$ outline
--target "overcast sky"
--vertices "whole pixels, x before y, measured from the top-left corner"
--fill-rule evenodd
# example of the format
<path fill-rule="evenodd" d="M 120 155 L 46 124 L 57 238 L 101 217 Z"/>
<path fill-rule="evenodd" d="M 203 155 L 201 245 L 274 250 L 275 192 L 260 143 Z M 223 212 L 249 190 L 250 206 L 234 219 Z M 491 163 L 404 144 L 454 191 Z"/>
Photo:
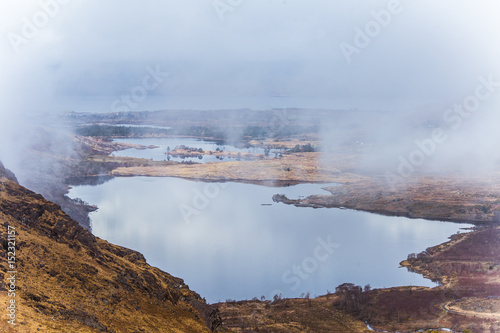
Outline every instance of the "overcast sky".
<path fill-rule="evenodd" d="M 377 144 L 372 155 L 366 157 L 367 165 L 397 172 L 402 157 L 408 159 L 418 147 L 414 141 L 432 138 L 431 130 L 415 129 L 415 124 L 436 118 L 447 136 L 446 143 L 439 143 L 439 153 L 425 160 L 425 167 L 437 170 L 451 170 L 459 167 L 476 172 L 478 166 L 496 166 L 500 158 L 498 126 L 500 119 L 500 40 L 500 2 L 496 0 L 231 0 L 38 0 L 0 0 L 0 159 L 16 171 L 22 163 L 20 153 L 38 139 L 30 136 L 21 114 L 38 112 L 83 111 L 104 112 L 185 108 L 198 109 L 296 107 L 376 110 L 395 109 L 401 113 L 381 120 L 376 112 L 363 113 L 363 121 L 370 125 L 365 136 Z M 475 107 L 474 115 L 446 114 L 453 105 L 487 94 Z M 329 137 L 330 130 L 325 128 L 324 139 L 329 147 L 337 142 Z"/>
<path fill-rule="evenodd" d="M 411 1 L 407 0 L 395 1 L 275 0 L 158 0 L 138 1 L 52 0 L 30 1 L 0 0 L 0 84 L 4 108 L 19 110 L 79 109 L 77 104 L 80 99 L 105 98 L 108 104 L 142 83 L 150 68 L 170 73 L 155 89 L 148 90 L 148 96 L 160 96 L 168 109 L 170 101 L 184 99 L 186 107 L 201 107 L 190 97 L 199 96 L 214 99 L 232 99 L 234 106 L 251 107 L 249 100 L 273 96 L 292 98 L 308 98 L 313 106 L 315 100 L 352 101 L 353 107 L 364 105 L 359 101 L 434 101 L 449 102 L 468 94 L 477 84 L 477 76 L 493 73 L 499 77 L 500 48 L 498 39 L 500 6 L 498 1 Z M 361 30 L 372 29 L 357 51 L 346 57 L 340 46 L 348 44 L 355 48 L 356 27 Z M 379 14 L 384 24 L 376 23 L 372 10 Z"/>

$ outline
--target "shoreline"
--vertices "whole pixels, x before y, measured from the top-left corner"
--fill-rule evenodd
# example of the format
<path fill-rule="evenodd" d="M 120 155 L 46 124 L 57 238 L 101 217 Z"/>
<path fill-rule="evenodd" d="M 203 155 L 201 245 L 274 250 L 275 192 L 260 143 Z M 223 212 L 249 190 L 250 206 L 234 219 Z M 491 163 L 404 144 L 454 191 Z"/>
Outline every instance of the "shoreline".
<path fill-rule="evenodd" d="M 110 177 L 146 176 L 150 177 L 163 176 L 208 182 L 230 181 L 275 187 L 308 183 L 322 184 L 339 183 L 335 188 L 329 187 L 331 195 L 311 196 L 288 203 L 306 207 L 343 208 L 390 216 L 400 216 L 437 221 L 475 224 L 478 230 L 463 234 L 463 241 L 446 247 L 447 241 L 430 248 L 431 255 L 425 254 L 416 258 L 422 262 L 410 262 L 411 268 L 428 279 L 438 278 L 445 282 L 442 286 L 426 288 L 398 287 L 372 290 L 369 307 L 374 311 L 375 320 L 368 321 L 371 326 L 392 331 L 401 331 L 411 327 L 451 327 L 451 314 L 442 314 L 441 304 L 454 298 L 461 299 L 472 295 L 478 297 L 480 305 L 485 293 L 481 274 L 487 273 L 494 277 L 499 277 L 498 260 L 485 252 L 485 256 L 469 259 L 469 265 L 485 264 L 483 260 L 493 260 L 493 270 L 484 269 L 478 273 L 460 270 L 462 266 L 447 266 L 448 262 L 438 259 L 441 253 L 453 253 L 463 260 L 465 252 L 460 252 L 460 246 L 471 240 L 479 247 L 485 247 L 493 241 L 488 238 L 487 231 L 499 227 L 494 218 L 500 206 L 496 198 L 500 197 L 499 174 L 464 180 L 457 176 L 443 177 L 416 176 L 395 191 L 387 189 L 381 176 L 353 173 L 352 160 L 333 159 L 325 161 L 319 153 L 295 153 L 280 159 L 271 159 L 263 161 L 241 161 L 195 164 L 153 161 L 145 159 L 117 158 L 108 155 L 117 148 L 108 142 L 86 138 L 77 141 L 82 149 L 78 159 L 64 160 L 68 173 L 58 178 L 61 184 L 67 185 L 65 178 L 74 177 L 70 184 L 76 185 L 74 180 L 94 179 L 98 182 Z M 279 302 L 267 308 L 262 304 L 258 304 L 263 313 L 303 307 L 310 315 L 313 308 L 309 308 L 311 301 L 331 308 L 332 302 L 320 303 L 329 296 L 320 296 L 311 300 L 301 299 Z M 420 309 L 420 303 L 414 303 L 419 297 L 426 300 L 424 313 L 418 317 L 418 322 L 403 322 L 390 317 L 392 303 L 404 308 Z M 234 318 L 241 318 L 246 310 L 238 305 Z M 470 286 L 457 284 L 461 279 L 475 279 Z M 347 329 L 344 331 L 363 332 L 367 325 L 361 325 L 358 329 Z M 231 304 L 226 303 L 220 307 L 226 316 Z M 465 328 L 468 322 L 463 318 L 457 321 Z M 256 322 L 249 312 L 248 323 Z M 434 326 L 428 326 L 437 321 L 441 324 Z M 446 269 L 445 274 L 441 274 L 439 269 Z M 446 277 L 455 274 L 455 280 Z M 319 323 L 326 317 L 317 317 Z M 486 286 L 492 290 L 495 284 Z M 325 308 L 320 306 L 318 314 Z M 276 316 L 275 323 L 281 320 Z"/>
<path fill-rule="evenodd" d="M 194 181 L 213 182 L 236 182 L 276 187 L 308 183 L 315 184 L 339 183 L 338 187 L 326 189 L 332 194 L 311 196 L 295 201 L 285 200 L 285 203 L 314 208 L 346 208 L 384 215 L 395 216 L 481 225 L 500 222 L 500 200 L 496 200 L 500 194 L 500 177 L 500 173 L 487 174 L 464 180 L 460 174 L 445 177 L 436 175 L 414 175 L 404 183 L 389 189 L 382 175 L 354 172 L 351 163 L 334 156 L 318 152 L 302 152 L 286 154 L 281 158 L 267 158 L 262 160 L 244 161 L 229 161 L 198 163 L 188 163 L 110 156 L 112 147 L 116 144 L 115 151 L 123 148 L 122 144 L 110 143 L 100 139 L 77 137 L 77 140 L 95 148 L 92 153 L 83 158 L 90 163 L 103 166 L 107 176 L 127 177 L 132 176 L 165 177 L 175 177 Z M 104 145 L 104 149 L 98 149 L 99 145 Z"/>

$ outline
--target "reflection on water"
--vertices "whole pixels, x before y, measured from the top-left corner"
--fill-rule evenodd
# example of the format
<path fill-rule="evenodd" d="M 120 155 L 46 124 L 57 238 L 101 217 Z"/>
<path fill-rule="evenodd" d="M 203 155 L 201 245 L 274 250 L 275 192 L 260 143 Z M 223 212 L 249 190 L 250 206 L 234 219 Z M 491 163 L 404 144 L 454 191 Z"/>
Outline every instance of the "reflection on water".
<path fill-rule="evenodd" d="M 246 184 L 232 183 L 223 184 L 193 182 L 182 179 L 136 177 L 132 178 L 117 178 L 98 186 L 78 186 L 71 190 L 71 197 L 79 197 L 92 204 L 98 205 L 99 210 L 91 214 L 94 234 L 113 243 L 128 247 L 143 253 L 150 264 L 181 278 L 210 302 L 229 299 L 246 299 L 263 296 L 269 298 L 280 291 L 285 297 L 295 297 L 310 291 L 311 296 L 323 294 L 344 282 L 351 282 L 361 285 L 369 284 L 373 287 L 387 287 L 403 285 L 433 286 L 432 282 L 397 266 L 409 254 L 443 242 L 465 225 L 376 215 L 349 210 L 301 208 L 273 203 L 272 194 L 280 193 L 295 197 L 302 186 L 309 194 L 325 194 L 324 185 L 301 185 L 284 188 L 272 188 Z"/>
<path fill-rule="evenodd" d="M 179 138 L 174 137 L 170 138 L 127 138 L 114 140 L 117 142 L 136 144 L 148 146 L 153 145 L 159 148 L 141 150 L 131 149 L 115 152 L 111 155 L 125 157 L 145 158 L 160 161 L 168 160 L 166 153 L 169 147 L 172 151 L 175 147 L 183 145 L 192 148 L 200 148 L 205 151 L 216 151 L 217 149 L 233 153 L 233 159 L 236 159 L 237 152 L 247 152 L 257 154 L 264 154 L 264 149 L 260 148 L 237 148 L 229 145 L 225 145 L 212 141 L 208 141 L 192 138 Z M 174 161 L 198 162 L 200 163 L 221 161 L 221 159 L 217 159 L 216 156 L 209 155 L 205 155 L 201 158 L 195 157 L 188 157 L 184 158 L 171 156 L 169 160 Z M 228 160 L 228 157 L 222 157 L 222 159 Z"/>

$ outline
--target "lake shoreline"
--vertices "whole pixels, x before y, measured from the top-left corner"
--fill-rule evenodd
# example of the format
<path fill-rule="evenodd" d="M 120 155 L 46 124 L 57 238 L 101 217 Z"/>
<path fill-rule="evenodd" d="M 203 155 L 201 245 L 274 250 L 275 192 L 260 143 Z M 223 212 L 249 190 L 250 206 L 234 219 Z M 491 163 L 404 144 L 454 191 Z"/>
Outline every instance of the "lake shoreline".
<path fill-rule="evenodd" d="M 422 220 L 416 221 L 400 218 L 393 218 L 352 210 L 305 209 L 273 203 L 272 196 L 278 192 L 294 198 L 322 192 L 333 184 L 302 184 L 295 187 L 267 187 L 231 182 L 227 184 L 195 182 L 178 178 L 118 177 L 97 187 L 90 185 L 73 188 L 69 196 L 79 197 L 99 207 L 99 211 L 92 214 L 94 235 L 120 245 L 138 250 L 155 266 L 185 278 L 193 288 L 207 297 L 211 302 L 223 299 L 246 299 L 263 294 L 270 297 L 271 290 L 281 290 L 286 297 L 297 297 L 302 291 L 318 295 L 348 280 L 370 283 L 375 287 L 414 285 L 433 287 L 434 283 L 399 267 L 399 263 L 411 252 L 419 251 L 447 240 L 449 236 L 462 230 L 455 224 Z M 242 289 L 232 286 L 240 281 L 232 272 L 246 272 L 246 265 L 240 266 L 243 258 L 252 258 L 258 262 L 269 261 L 272 265 L 256 275 L 252 282 Z M 214 263 L 234 268 L 222 275 L 213 273 L 212 283 L 208 286 L 197 278 L 190 267 L 212 272 L 210 263 Z M 196 255 L 205 258 L 202 263 L 192 257 L 188 268 L 184 265 L 188 258 L 180 259 L 172 254 L 196 251 L 201 248 L 210 249 L 209 253 L 219 253 L 217 259 L 204 251 Z M 291 269 L 297 265 L 310 265 L 319 271 L 309 279 Z M 135 230 L 140 222 L 143 239 L 148 239 L 151 246 L 139 245 L 132 233 L 122 233 L 122 230 Z M 377 251 L 368 250 L 380 242 L 388 244 Z M 145 207 L 147 214 L 135 214 L 135 207 Z M 189 248 L 176 237 L 172 238 L 174 234 L 188 240 Z M 149 205 L 161 197 L 162 206 Z M 327 248 L 314 251 L 321 243 Z M 169 254 L 164 260 L 158 253 Z M 354 261 L 358 263 L 356 267 L 350 267 Z M 344 242 L 355 238 L 357 242 Z M 225 287 L 218 284 L 226 280 Z M 243 276 L 253 276 L 250 271 Z M 240 239 L 242 230 L 246 236 Z M 371 265 L 377 261 L 377 269 Z M 139 198 L 133 193 L 142 193 Z M 161 241 L 153 242 L 159 236 Z M 212 285 L 219 286 L 212 290 Z"/>
<path fill-rule="evenodd" d="M 91 153 L 83 158 L 83 162 L 91 164 L 93 169 L 99 170 L 98 176 L 119 177 L 145 176 L 152 177 L 175 177 L 194 181 L 213 182 L 236 182 L 276 187 L 287 186 L 306 183 L 317 184 L 338 183 L 338 187 L 330 189 L 331 195 L 314 196 L 295 201 L 286 201 L 282 202 L 305 207 L 346 208 L 386 215 L 474 224 L 481 225 L 500 222 L 500 203 L 495 198 L 500 195 L 500 186 L 494 185 L 500 183 L 500 174 L 495 174 L 478 178 L 474 181 L 463 181 L 459 175 L 444 177 L 417 175 L 395 188 L 389 188 L 381 176 L 355 173 L 329 162 L 318 152 L 285 154 L 282 158 L 270 158 L 252 161 L 227 161 L 200 163 L 193 162 L 157 161 L 141 158 L 110 156 L 113 150 L 130 149 L 130 145 L 120 143 L 110 143 L 104 140 L 92 138 L 77 138 L 79 142 L 92 147 Z M 83 176 L 93 176 L 87 172 Z"/>
<path fill-rule="evenodd" d="M 336 204 L 341 207 L 363 211 L 362 206 L 377 210 L 385 206 L 383 213 L 394 216 L 401 213 L 401 208 L 407 209 L 411 214 L 419 214 L 424 211 L 431 220 L 445 220 L 461 223 L 468 220 L 479 226 L 493 224 L 497 207 L 494 198 L 498 196 L 498 189 L 493 185 L 498 183 L 498 174 L 462 181 L 458 177 L 438 178 L 431 178 L 416 174 L 403 186 L 391 192 L 381 176 L 356 173 L 353 165 L 338 159 L 325 162 L 313 157 L 316 153 L 296 153 L 284 164 L 280 165 L 272 159 L 265 161 L 268 167 L 284 175 L 277 183 L 284 186 L 291 181 L 298 183 L 329 183 L 334 182 L 340 184 L 328 195 L 317 197 L 309 204 Z M 135 167 L 145 169 L 140 171 L 152 171 L 149 167 L 160 167 L 174 174 L 169 176 L 199 181 L 212 182 L 230 178 L 226 175 L 219 178 L 207 177 L 212 166 L 192 165 L 173 162 L 159 162 L 142 159 L 115 158 L 108 155 L 115 150 L 113 146 L 100 149 L 103 144 L 95 144 L 96 138 L 86 138 L 84 143 L 77 139 L 78 147 L 78 159 L 69 160 L 67 167 L 69 172 L 58 178 L 62 183 L 71 176 L 81 176 L 112 177 L 121 176 L 116 174 L 112 176 L 112 172 L 120 168 L 130 171 Z M 395 330 L 405 330 L 407 326 L 401 323 L 395 325 L 393 318 L 384 312 L 389 301 L 385 297 L 389 295 L 403 308 L 411 305 L 414 300 L 420 297 L 429 297 L 432 301 L 424 306 L 428 311 L 434 313 L 421 317 L 423 324 L 416 327 L 451 327 L 452 314 L 442 315 L 441 302 L 449 299 L 440 297 L 462 297 L 466 291 L 470 295 L 478 294 L 481 299 L 482 282 L 478 281 L 468 290 L 457 289 L 452 285 L 416 290 L 409 292 L 408 287 L 378 289 L 374 292 L 375 298 L 373 306 L 379 317 L 378 321 L 369 321 L 373 327 Z M 234 181 L 262 185 L 262 173 L 246 173 L 245 177 L 233 177 Z M 238 168 L 246 163 L 255 162 L 223 162 L 218 165 L 228 168 Z M 474 238 L 475 232 L 465 234 L 463 240 L 474 239 L 480 247 L 486 244 L 479 238 Z M 288 309 L 294 309 L 308 305 L 308 300 L 297 299 L 297 307 L 292 303 Z M 179 171 L 187 166 L 196 177 L 188 178 Z M 273 311 L 281 309 L 285 303 L 270 304 L 268 310 Z M 445 264 L 431 257 L 429 262 L 439 268 Z M 236 317 L 246 314 L 242 306 L 235 309 Z M 469 273 L 457 271 L 457 278 L 470 278 Z M 295 172 L 305 166 L 311 173 Z M 254 170 L 265 169 L 266 165 L 257 165 Z M 494 276 L 498 276 L 498 269 L 494 268 L 492 272 Z M 431 209 L 436 205 L 440 207 L 437 212 Z M 431 325 L 440 319 L 440 326 Z M 255 319 L 248 317 L 248 323 L 253 323 Z M 306 198 L 300 200 L 303 205 L 307 204 Z M 483 260 L 491 260 L 492 256 L 485 256 Z M 412 309 L 420 309 L 422 305 L 415 305 Z M 459 324 L 465 325 L 467 321 L 461 319 Z M 459 259 L 463 257 L 462 253 L 456 252 Z M 320 180 L 313 180 L 314 177 L 325 177 Z M 445 242 L 435 246 L 439 249 Z M 327 296 L 320 296 L 315 299 L 323 299 Z M 201 173 L 193 173 L 196 168 Z M 154 176 L 139 173 L 137 175 Z M 318 322 L 325 320 L 322 316 Z M 451 247 L 445 251 L 453 251 Z M 60 186 L 55 186 L 59 192 Z M 487 237 L 484 232 L 481 237 Z M 66 164 L 68 159 L 61 162 Z M 461 212 L 458 208 L 466 210 Z M 130 176 L 136 175 L 130 172 Z M 330 306 L 331 302 L 325 305 Z"/>

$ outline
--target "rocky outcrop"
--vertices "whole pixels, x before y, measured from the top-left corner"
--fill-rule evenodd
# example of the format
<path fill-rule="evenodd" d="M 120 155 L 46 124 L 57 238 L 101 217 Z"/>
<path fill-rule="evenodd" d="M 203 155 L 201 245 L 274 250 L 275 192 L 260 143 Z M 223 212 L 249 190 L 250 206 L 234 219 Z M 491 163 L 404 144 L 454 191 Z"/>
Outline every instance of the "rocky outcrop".
<path fill-rule="evenodd" d="M 8 169 L 6 169 L 1 161 L 0 162 L 0 178 L 6 178 L 16 183 L 18 183 L 18 181 L 16 177 L 13 172 L 12 172 Z"/>

